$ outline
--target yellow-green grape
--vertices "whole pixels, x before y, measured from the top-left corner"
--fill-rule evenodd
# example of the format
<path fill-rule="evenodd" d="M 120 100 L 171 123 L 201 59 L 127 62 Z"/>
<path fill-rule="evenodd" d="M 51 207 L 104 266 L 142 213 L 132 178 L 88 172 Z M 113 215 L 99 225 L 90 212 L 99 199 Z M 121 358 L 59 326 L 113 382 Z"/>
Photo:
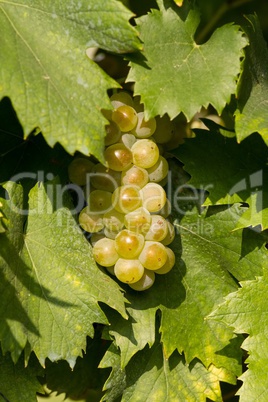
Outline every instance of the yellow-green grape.
<path fill-rule="evenodd" d="M 139 186 L 138 188 L 137 186 L 126 185 L 125 186 L 121 186 L 116 189 L 113 193 L 112 198 L 112 204 L 114 208 L 115 209 L 119 212 L 122 213 L 127 213 L 132 211 L 140 207 L 142 203 Z"/>
<path fill-rule="evenodd" d="M 129 286 L 133 289 L 137 291 L 144 291 L 150 288 L 154 284 L 155 280 L 155 275 L 154 271 L 146 270 L 145 268 L 142 278 L 138 281 L 132 284 L 129 284 Z"/>
<path fill-rule="evenodd" d="M 144 272 L 144 268 L 140 261 L 136 259 L 127 259 L 119 258 L 116 263 L 114 267 L 114 271 L 115 275 L 119 281 L 130 284 L 134 283 L 141 279 L 141 276 L 142 278 Z"/>
<path fill-rule="evenodd" d="M 175 255 L 173 251 L 170 248 L 166 247 L 167 256 L 167 260 L 165 264 L 159 269 L 156 271 L 155 272 L 155 273 L 160 274 L 165 274 L 167 273 L 174 267 L 175 263 Z"/>
<path fill-rule="evenodd" d="M 91 171 L 94 165 L 94 163 L 88 159 L 79 157 L 72 160 L 68 167 L 68 172 L 69 180 L 73 183 L 78 185 L 81 186 L 85 185 L 87 182 L 88 175 Z"/>
<path fill-rule="evenodd" d="M 98 240 L 105 238 L 105 234 L 102 232 L 95 232 L 94 234 L 93 232 L 90 238 L 90 242 L 93 247 Z"/>
<path fill-rule="evenodd" d="M 175 237 L 175 230 L 174 226 L 171 222 L 167 221 L 168 229 L 167 235 L 166 236 L 161 242 L 162 244 L 166 246 L 172 243 Z"/>
<path fill-rule="evenodd" d="M 156 214 L 160 215 L 165 218 L 167 218 L 171 213 L 172 208 L 171 203 L 167 197 L 166 202 L 162 209 L 151 214 Z"/>
<path fill-rule="evenodd" d="M 147 169 L 155 165 L 155 164 L 158 160 L 159 156 L 159 151 L 158 147 L 156 143 L 150 139 L 140 139 L 135 142 L 131 148 L 132 153 L 133 157 L 133 163 L 138 166 Z"/>
<path fill-rule="evenodd" d="M 144 112 L 140 112 L 137 114 L 138 120 L 137 124 L 135 128 L 132 132 L 135 133 L 136 137 L 141 139 L 148 138 L 152 136 L 156 129 L 156 122 L 155 118 L 152 118 L 146 121 L 144 116 Z"/>
<path fill-rule="evenodd" d="M 132 232 L 125 229 L 118 233 L 118 234 L 115 239 L 115 246 L 116 250 L 120 257 L 127 259 L 133 259 L 137 257 L 140 253 L 144 245 L 144 238 L 141 234 Z"/>
<path fill-rule="evenodd" d="M 164 218 L 160 215 L 153 215 L 152 218 L 151 224 L 149 229 L 145 236 L 145 240 L 156 241 L 160 241 L 164 239 L 167 235 L 168 231 L 168 223 L 165 218 Z"/>
<path fill-rule="evenodd" d="M 120 231 L 124 226 L 124 215 L 113 208 L 114 209 L 112 209 L 104 214 L 103 219 L 104 224 L 107 229 L 111 231 Z"/>
<path fill-rule="evenodd" d="M 163 156 L 159 156 L 159 158 L 155 165 L 148 169 L 147 169 L 149 176 L 149 181 L 158 183 L 162 181 L 167 175 L 169 170 L 169 166 L 167 161 Z"/>
<path fill-rule="evenodd" d="M 93 233 L 101 231 L 104 227 L 103 219 L 103 215 L 98 213 L 92 213 L 88 207 L 83 208 L 80 213 L 79 216 L 79 223 L 82 229 L 90 233 Z"/>
<path fill-rule="evenodd" d="M 125 226 L 127 229 L 136 233 L 140 233 L 144 235 L 147 233 L 150 227 L 152 218 L 151 214 L 145 208 L 141 207 L 125 215 L 124 222 Z"/>
<path fill-rule="evenodd" d="M 159 144 L 164 144 L 169 142 L 172 138 L 175 130 L 173 122 L 170 121 L 170 119 L 166 113 L 162 118 L 158 116 L 155 118 L 156 122 L 156 129 L 153 136 L 154 140 Z"/>
<path fill-rule="evenodd" d="M 130 133 L 126 133 L 122 134 L 122 135 L 120 139 L 120 143 L 121 141 L 127 148 L 131 149 L 132 145 L 136 142 L 137 139 L 136 139 L 135 135 L 134 135 Z"/>
<path fill-rule="evenodd" d="M 119 256 L 115 248 L 115 241 L 111 239 L 107 238 L 103 238 L 96 242 L 94 246 L 93 247 L 93 256 L 96 262 L 102 266 L 106 267 L 113 266 L 119 258 Z"/>
<path fill-rule="evenodd" d="M 132 153 L 130 149 L 126 147 L 123 143 L 115 143 L 117 144 L 110 145 L 104 152 L 104 156 L 109 168 L 114 170 L 117 171 L 122 171 L 130 167 L 132 163 Z"/>
<path fill-rule="evenodd" d="M 113 111 L 112 116 L 112 120 L 118 125 L 119 129 L 123 132 L 128 132 L 134 129 L 137 124 L 138 119 L 137 114 L 137 113 L 133 107 L 126 105 L 122 105 Z"/>
<path fill-rule="evenodd" d="M 142 197 L 142 206 L 152 213 L 161 210 L 164 206 L 166 202 L 166 193 L 165 191 L 159 184 L 155 183 L 148 183 L 141 189 Z"/>
<path fill-rule="evenodd" d="M 135 165 L 133 165 L 133 166 L 121 173 L 121 181 L 122 185 L 134 185 L 139 187 L 140 188 L 144 187 L 148 182 L 149 180 L 149 175 L 146 169 L 144 169 Z"/>
<path fill-rule="evenodd" d="M 122 91 L 112 95 L 110 98 L 111 103 L 114 109 L 116 109 L 121 106 L 127 105 L 133 107 L 133 100 L 130 94 L 124 91 Z"/>
<path fill-rule="evenodd" d="M 113 144 L 119 142 L 119 141 L 121 137 L 121 132 L 117 124 L 112 121 L 107 125 L 105 126 L 106 134 L 104 141 L 105 141 L 105 146 L 108 146 Z"/>
<path fill-rule="evenodd" d="M 145 244 L 139 256 L 139 260 L 144 267 L 144 268 L 155 271 L 155 270 L 159 269 L 166 263 L 167 259 L 167 252 L 165 246 L 159 242 L 151 241 L 145 241 Z"/>
<path fill-rule="evenodd" d="M 112 208 L 111 203 L 112 205 L 112 193 L 107 191 L 101 190 L 94 190 L 89 194 L 88 201 L 88 206 L 90 211 L 93 212 L 98 212 L 103 214 L 107 212 Z"/>
<path fill-rule="evenodd" d="M 121 172 L 110 169 L 106 167 L 100 163 L 98 163 L 93 167 L 90 178 L 90 182 L 89 184 L 91 185 L 96 189 L 112 192 L 121 184 Z"/>

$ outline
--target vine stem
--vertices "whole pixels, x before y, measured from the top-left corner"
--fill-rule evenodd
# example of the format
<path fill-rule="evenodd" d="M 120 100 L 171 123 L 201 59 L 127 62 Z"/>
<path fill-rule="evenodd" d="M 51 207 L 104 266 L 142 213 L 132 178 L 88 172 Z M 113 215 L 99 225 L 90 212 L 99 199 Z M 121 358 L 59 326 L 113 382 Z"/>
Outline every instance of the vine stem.
<path fill-rule="evenodd" d="M 228 0 L 222 4 L 215 13 L 214 15 L 197 36 L 196 38 L 196 42 L 198 43 L 202 43 L 208 35 L 209 33 L 213 31 L 214 28 L 225 13 L 232 9 L 237 8 L 243 5 L 252 1 L 252 0 Z"/>

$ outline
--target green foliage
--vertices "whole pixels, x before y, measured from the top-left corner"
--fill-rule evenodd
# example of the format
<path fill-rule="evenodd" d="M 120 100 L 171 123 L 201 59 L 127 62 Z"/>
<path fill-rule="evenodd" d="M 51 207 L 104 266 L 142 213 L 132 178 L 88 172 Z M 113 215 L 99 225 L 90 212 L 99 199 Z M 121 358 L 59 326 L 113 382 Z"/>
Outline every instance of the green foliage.
<path fill-rule="evenodd" d="M 242 402 L 266 400 L 267 376 L 267 345 L 266 334 L 268 194 L 267 175 L 268 116 L 266 111 L 268 55 L 267 50 L 268 27 L 257 3 L 243 6 L 243 1 L 185 1 L 162 0 L 146 2 L 94 0 L 41 2 L 36 0 L 12 3 L 0 0 L 1 61 L 0 108 L 0 345 L 0 397 L 11 402 L 36 401 L 36 393 L 57 392 L 75 400 L 91 402 L 204 401 L 224 401 L 227 387 Z M 153 288 L 137 293 L 97 266 L 93 258 L 88 236 L 78 225 L 78 213 L 85 204 L 79 202 L 78 189 L 68 183 L 68 166 L 74 155 L 83 155 L 104 163 L 103 155 L 106 119 L 100 110 L 113 109 L 108 96 L 118 87 L 140 96 L 147 118 L 167 114 L 173 119 L 175 146 L 163 147 L 171 169 L 165 190 L 172 205 L 171 219 L 176 231 L 175 241 L 170 245 L 176 256 L 175 267 L 167 275 L 157 275 Z M 210 121 L 210 117 L 222 113 L 222 120 Z M 85 53 L 91 47 L 93 56 L 91 60 Z"/>

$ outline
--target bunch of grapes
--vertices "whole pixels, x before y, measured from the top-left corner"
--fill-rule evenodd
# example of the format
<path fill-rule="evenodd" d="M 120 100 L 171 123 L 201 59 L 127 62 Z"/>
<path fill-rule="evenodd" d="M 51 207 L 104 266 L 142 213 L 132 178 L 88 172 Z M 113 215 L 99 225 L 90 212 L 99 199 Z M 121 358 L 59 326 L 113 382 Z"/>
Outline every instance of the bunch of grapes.
<path fill-rule="evenodd" d="M 137 98 L 133 98 L 126 92 L 120 92 L 111 96 L 110 100 L 114 109 L 103 113 L 110 123 L 106 126 L 105 149 L 104 153 L 106 166 L 86 158 L 75 158 L 69 167 L 69 175 L 70 181 L 82 187 L 85 195 L 86 205 L 79 214 L 79 224 L 87 232 L 91 233 L 90 239 L 93 249 L 93 255 L 97 263 L 122 282 L 127 284 L 135 290 L 140 291 L 148 289 L 154 284 L 155 274 L 165 274 L 173 268 L 175 261 L 175 255 L 169 246 L 173 241 L 175 234 L 174 227 L 168 219 L 171 207 L 163 187 L 166 183 L 169 169 L 168 163 L 163 154 L 164 150 L 170 148 L 174 139 L 174 127 L 167 116 L 145 120 L 143 109 Z"/>

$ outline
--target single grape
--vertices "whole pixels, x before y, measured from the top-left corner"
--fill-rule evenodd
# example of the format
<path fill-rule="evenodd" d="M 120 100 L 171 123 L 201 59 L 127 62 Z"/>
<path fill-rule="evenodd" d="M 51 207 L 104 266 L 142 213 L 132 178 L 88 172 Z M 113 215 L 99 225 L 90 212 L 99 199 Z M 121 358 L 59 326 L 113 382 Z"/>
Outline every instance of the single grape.
<path fill-rule="evenodd" d="M 110 98 L 111 103 L 114 109 L 116 109 L 121 106 L 127 105 L 133 107 L 133 100 L 130 94 L 124 91 L 122 91 L 112 95 Z"/>
<path fill-rule="evenodd" d="M 105 141 L 105 146 L 108 146 L 113 144 L 119 142 L 119 141 L 121 137 L 121 132 L 117 124 L 112 121 L 107 125 L 105 126 L 106 134 L 104 141 Z"/>
<path fill-rule="evenodd" d="M 159 158 L 155 165 L 150 168 L 147 169 L 149 177 L 149 181 L 154 182 L 160 182 L 168 175 L 169 167 L 167 160 L 162 156 L 159 156 Z"/>
<path fill-rule="evenodd" d="M 133 107 L 126 105 L 122 105 L 113 111 L 112 116 L 112 120 L 118 125 L 119 129 L 123 132 L 128 132 L 134 129 L 137 124 L 138 119 L 137 114 L 137 113 Z"/>
<path fill-rule="evenodd" d="M 145 244 L 139 256 L 139 260 L 144 267 L 145 268 L 151 270 L 156 270 L 160 268 L 166 263 L 167 259 L 167 253 L 166 249 L 164 245 L 158 242 L 152 241 L 145 241 Z"/>
<path fill-rule="evenodd" d="M 160 274 L 165 274 L 167 273 L 174 267 L 175 263 L 175 255 L 173 251 L 170 248 L 166 247 L 167 256 L 167 260 L 165 264 L 159 269 L 155 271 L 155 273 Z"/>
<path fill-rule="evenodd" d="M 124 219 L 125 227 L 129 230 L 136 233 L 140 233 L 144 235 L 147 233 L 150 227 L 152 218 L 149 212 L 145 208 L 141 207 L 133 211 L 126 214 Z"/>
<path fill-rule="evenodd" d="M 116 209 L 118 212 L 123 213 L 127 213 L 136 209 L 141 206 L 142 201 L 141 199 L 140 190 L 138 186 L 124 185 L 126 186 L 121 186 L 116 189 L 113 193 L 112 198 L 112 204 L 115 210 Z"/>
<path fill-rule="evenodd" d="M 131 148 L 132 153 L 133 157 L 133 163 L 138 166 L 147 169 L 155 165 L 159 157 L 159 150 L 157 144 L 153 141 L 149 139 L 140 139 L 135 142 Z"/>
<path fill-rule="evenodd" d="M 155 183 L 148 183 L 141 189 L 142 199 L 142 206 L 148 210 L 150 212 L 156 212 L 162 209 L 164 206 L 166 202 L 166 195 L 165 191 L 159 184 Z"/>
<path fill-rule="evenodd" d="M 141 276 L 142 278 L 144 272 L 144 268 L 140 261 L 136 259 L 127 259 L 119 258 L 116 263 L 114 267 L 114 273 L 118 280 L 124 283 L 134 283 L 141 279 Z"/>
<path fill-rule="evenodd" d="M 104 156 L 109 168 L 114 170 L 117 171 L 122 171 L 130 167 L 132 163 L 132 153 L 130 149 L 126 147 L 123 143 L 115 143 L 117 144 L 110 145 L 104 152 Z"/>
<path fill-rule="evenodd" d="M 107 191 L 99 190 L 94 190 L 89 194 L 88 201 L 88 206 L 90 211 L 93 212 L 98 212 L 103 214 L 109 211 L 112 207 L 111 205 L 112 201 L 112 193 Z"/>
<path fill-rule="evenodd" d="M 144 112 L 140 112 L 137 114 L 138 120 L 136 127 L 131 131 L 136 135 L 137 138 L 141 139 L 148 138 L 152 136 L 156 129 L 156 120 L 153 118 L 150 119 L 146 121 L 144 116 Z"/>
<path fill-rule="evenodd" d="M 116 250 L 120 257 L 127 259 L 132 259 L 137 257 L 140 253 L 144 245 L 144 238 L 141 234 L 132 232 L 125 229 L 118 233 L 118 234 L 115 239 L 115 246 Z"/>
<path fill-rule="evenodd" d="M 168 233 L 168 223 L 165 218 L 164 218 L 160 215 L 153 215 L 152 218 L 151 224 L 149 230 L 146 234 L 145 236 L 145 240 L 156 241 L 160 241 L 164 239 Z"/>
<path fill-rule="evenodd" d="M 94 165 L 94 163 L 88 159 L 80 157 L 78 159 L 78 157 L 74 159 L 73 159 L 71 163 L 69 164 L 68 169 L 68 173 L 69 179 L 71 182 L 80 186 L 84 186 L 87 182 L 87 180 L 88 176 L 92 169 Z"/>
<path fill-rule="evenodd" d="M 166 113 L 162 118 L 158 116 L 155 118 L 156 122 L 156 129 L 154 133 L 153 137 L 158 144 L 164 144 L 169 142 L 172 138 L 175 130 L 173 122 L 170 119 Z"/>
<path fill-rule="evenodd" d="M 106 167 L 100 163 L 99 163 L 94 166 L 90 175 L 90 178 L 89 187 L 92 186 L 96 189 L 112 192 L 121 184 L 121 172 L 110 169 Z"/>
<path fill-rule="evenodd" d="M 103 219 L 104 224 L 107 229 L 111 231 L 120 231 L 124 226 L 124 215 L 113 208 L 114 209 L 112 209 L 104 214 Z"/>
<path fill-rule="evenodd" d="M 166 237 L 161 241 L 162 244 L 166 246 L 172 243 L 175 237 L 175 229 L 172 223 L 168 221 L 167 220 L 168 230 Z"/>
<path fill-rule="evenodd" d="M 154 271 L 146 270 L 145 268 L 142 278 L 138 281 L 132 284 L 129 284 L 129 286 L 133 289 L 137 291 L 143 291 L 148 289 L 154 284 L 155 280 L 155 275 Z"/>
<path fill-rule="evenodd" d="M 90 233 L 93 233 L 101 231 L 104 227 L 103 219 L 103 215 L 102 214 L 94 213 L 92 214 L 87 205 L 87 207 L 83 208 L 80 213 L 78 218 L 80 226 L 82 227 L 82 229 Z"/>
<path fill-rule="evenodd" d="M 121 181 L 122 185 L 134 185 L 139 187 L 140 188 L 144 187 L 148 182 L 149 180 L 149 175 L 146 169 L 144 169 L 135 165 L 133 165 L 133 166 L 121 173 Z"/>
<path fill-rule="evenodd" d="M 93 247 L 93 256 L 96 262 L 102 266 L 106 267 L 113 266 L 119 258 L 119 256 L 116 251 L 115 246 L 115 241 L 111 239 L 105 238 L 103 238 L 96 242 L 94 246 Z"/>

